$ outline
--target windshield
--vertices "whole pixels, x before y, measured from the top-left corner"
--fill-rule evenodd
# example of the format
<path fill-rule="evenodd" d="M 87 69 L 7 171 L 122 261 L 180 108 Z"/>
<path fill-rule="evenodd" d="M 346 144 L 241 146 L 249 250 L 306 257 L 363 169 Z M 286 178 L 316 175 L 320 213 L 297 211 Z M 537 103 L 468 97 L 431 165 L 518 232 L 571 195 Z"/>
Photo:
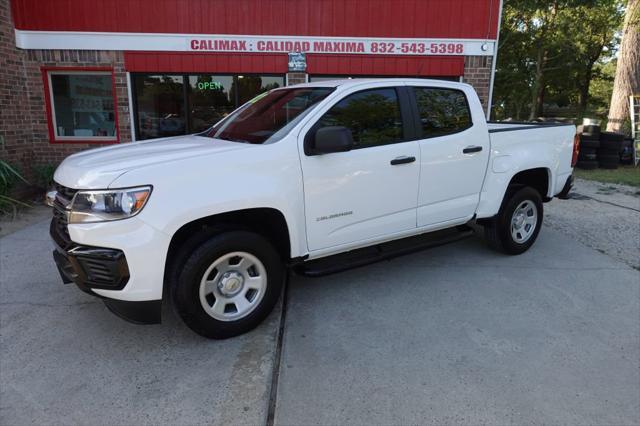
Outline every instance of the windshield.
<path fill-rule="evenodd" d="M 256 144 L 261 144 L 278 140 L 319 102 L 335 89 L 328 87 L 308 87 L 306 88 L 278 89 L 257 96 L 228 117 L 203 134 L 209 137 L 232 141 Z"/>

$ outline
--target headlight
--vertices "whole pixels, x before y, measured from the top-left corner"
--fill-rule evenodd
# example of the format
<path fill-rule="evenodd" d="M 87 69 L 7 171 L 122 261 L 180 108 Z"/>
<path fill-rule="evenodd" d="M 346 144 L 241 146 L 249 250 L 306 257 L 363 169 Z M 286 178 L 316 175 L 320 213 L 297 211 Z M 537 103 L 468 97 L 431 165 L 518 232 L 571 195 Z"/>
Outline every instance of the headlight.
<path fill-rule="evenodd" d="M 70 206 L 69 223 L 88 223 L 117 220 L 132 217 L 139 213 L 145 205 L 149 197 L 152 188 L 148 186 L 141 187 L 109 190 L 97 190 L 77 191 Z"/>

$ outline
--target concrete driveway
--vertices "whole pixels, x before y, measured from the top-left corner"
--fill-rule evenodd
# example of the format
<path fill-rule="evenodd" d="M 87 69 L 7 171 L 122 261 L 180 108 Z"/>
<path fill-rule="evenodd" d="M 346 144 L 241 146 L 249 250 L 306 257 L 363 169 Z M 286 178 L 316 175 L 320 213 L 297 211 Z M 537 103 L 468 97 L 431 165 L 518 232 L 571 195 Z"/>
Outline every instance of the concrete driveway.
<path fill-rule="evenodd" d="M 165 322 L 159 326 L 134 326 L 114 317 L 95 299 L 61 283 L 51 260 L 46 221 L 0 239 L 0 424 L 263 424 L 269 420 L 279 424 L 407 424 L 411 423 L 478 424 L 640 424 L 640 272 L 545 226 L 535 247 L 520 257 L 506 257 L 488 250 L 479 237 L 332 276 L 317 279 L 291 278 L 284 316 L 281 307 L 260 328 L 244 336 L 224 341 L 207 341 L 193 334 L 165 307 Z"/>

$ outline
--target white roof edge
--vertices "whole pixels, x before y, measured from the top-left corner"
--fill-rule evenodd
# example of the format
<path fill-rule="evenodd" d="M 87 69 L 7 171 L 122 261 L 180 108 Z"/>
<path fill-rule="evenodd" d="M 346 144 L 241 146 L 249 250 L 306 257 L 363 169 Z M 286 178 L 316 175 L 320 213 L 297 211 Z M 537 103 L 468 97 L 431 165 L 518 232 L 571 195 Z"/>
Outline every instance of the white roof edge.
<path fill-rule="evenodd" d="M 390 78 L 364 78 L 342 79 L 319 81 L 286 86 L 283 88 L 292 87 L 348 87 L 366 83 L 394 83 L 398 84 L 413 83 L 434 83 L 445 86 L 449 85 L 453 87 L 470 86 L 466 83 L 438 79 L 420 78 L 414 78 L 392 77 Z"/>

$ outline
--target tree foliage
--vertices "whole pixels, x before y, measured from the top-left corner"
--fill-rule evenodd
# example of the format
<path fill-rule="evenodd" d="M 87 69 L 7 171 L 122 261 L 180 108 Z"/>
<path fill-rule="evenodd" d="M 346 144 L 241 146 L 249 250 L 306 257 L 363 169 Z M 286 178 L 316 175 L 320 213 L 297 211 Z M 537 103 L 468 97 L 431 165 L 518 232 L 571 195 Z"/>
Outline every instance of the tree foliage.
<path fill-rule="evenodd" d="M 620 0 L 505 0 L 500 38 L 493 104 L 496 118 L 533 119 L 554 111 L 568 110 L 576 118 L 583 116 L 589 107 L 590 83 L 597 75 L 598 65 L 610 59 L 618 42 L 616 35 L 621 25 L 623 10 Z"/>

